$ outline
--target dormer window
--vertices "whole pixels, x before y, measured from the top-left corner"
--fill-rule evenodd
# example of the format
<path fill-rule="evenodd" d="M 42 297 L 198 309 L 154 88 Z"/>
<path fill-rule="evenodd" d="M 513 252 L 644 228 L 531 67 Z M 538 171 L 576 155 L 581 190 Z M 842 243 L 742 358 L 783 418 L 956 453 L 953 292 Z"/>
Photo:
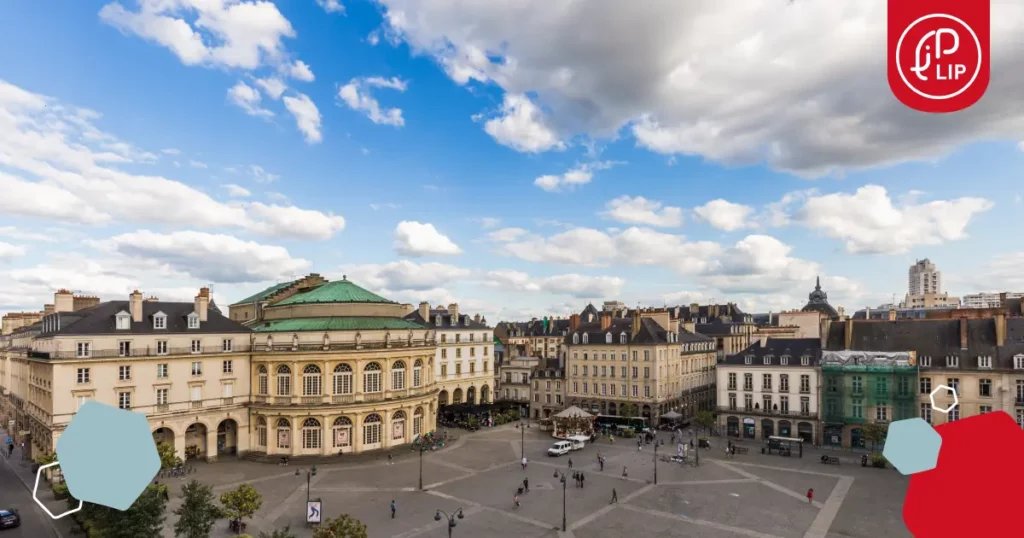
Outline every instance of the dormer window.
<path fill-rule="evenodd" d="M 763 357 L 763 363 L 764 365 L 768 365 L 771 364 L 772 355 L 767 355 Z"/>
<path fill-rule="evenodd" d="M 749 365 L 752 364 L 753 357 L 752 355 L 748 355 L 744 357 L 745 364 Z"/>
<path fill-rule="evenodd" d="M 589 335 L 585 333 L 584 333 L 582 338 L 583 344 L 588 344 L 589 342 Z"/>
<path fill-rule="evenodd" d="M 611 344 L 612 342 L 612 335 L 609 331 L 609 333 L 606 333 L 606 342 L 607 344 Z"/>
<path fill-rule="evenodd" d="M 1014 369 L 1020 370 L 1024 369 L 1024 354 L 1018 354 L 1013 357 L 1014 361 Z"/>
<path fill-rule="evenodd" d="M 622 333 L 620 333 L 620 344 L 626 344 L 628 340 L 626 339 L 628 338 L 626 333 L 624 332 Z"/>
<path fill-rule="evenodd" d="M 959 356 L 946 356 L 946 366 L 951 368 L 955 368 L 959 366 Z"/>
<path fill-rule="evenodd" d="M 801 365 L 804 366 L 808 366 L 810 361 L 810 357 L 806 355 L 805 355 L 801 357 Z"/>
<path fill-rule="evenodd" d="M 929 356 L 922 356 L 924 357 L 920 357 L 920 366 L 923 367 L 931 367 L 931 357 Z"/>
<path fill-rule="evenodd" d="M 573 337 L 573 344 L 579 344 L 579 336 L 578 334 L 574 334 Z"/>
<path fill-rule="evenodd" d="M 987 356 L 979 356 L 978 361 L 979 368 L 991 368 L 992 366 L 991 361 L 991 357 Z"/>
<path fill-rule="evenodd" d="M 470 324 L 470 317 L 467 315 L 464 320 L 464 325 L 468 327 Z"/>
<path fill-rule="evenodd" d="M 200 326 L 199 315 L 194 312 L 187 315 L 187 325 L 188 329 L 198 329 Z"/>
<path fill-rule="evenodd" d="M 167 316 L 162 312 L 158 312 L 153 315 L 153 329 L 167 329 Z"/>
<path fill-rule="evenodd" d="M 122 310 L 115 316 L 116 322 L 116 330 L 129 330 L 131 327 L 131 315 L 127 312 Z"/>
<path fill-rule="evenodd" d="M 780 364 L 784 366 L 788 365 L 790 357 L 791 356 L 785 355 L 784 355 L 780 357 Z"/>
<path fill-rule="evenodd" d="M 439 327 L 442 325 L 442 317 L 439 315 L 438 314 L 435 318 L 435 325 Z"/>

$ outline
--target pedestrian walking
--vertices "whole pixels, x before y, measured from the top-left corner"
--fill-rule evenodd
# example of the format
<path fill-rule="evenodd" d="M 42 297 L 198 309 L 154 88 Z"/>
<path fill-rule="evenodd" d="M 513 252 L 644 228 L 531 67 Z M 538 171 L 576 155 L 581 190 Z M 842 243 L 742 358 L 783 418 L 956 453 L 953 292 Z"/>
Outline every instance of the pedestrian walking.
<path fill-rule="evenodd" d="M 569 458 L 568 461 L 568 468 L 571 470 L 573 467 L 573 463 L 571 458 Z"/>
<path fill-rule="evenodd" d="M 514 504 L 516 509 L 518 509 L 520 507 L 520 503 L 519 496 L 520 495 L 516 494 L 514 496 Z"/>
<path fill-rule="evenodd" d="M 524 490 L 527 492 L 529 492 L 528 478 L 524 478 L 523 482 Z"/>
<path fill-rule="evenodd" d="M 13 443 L 9 443 L 7 447 L 8 451 L 8 458 L 10 458 L 12 456 L 14 448 L 14 444 Z"/>
<path fill-rule="evenodd" d="M 389 452 L 387 456 L 388 464 L 388 465 L 392 465 L 393 463 L 393 457 L 392 453 Z"/>
<path fill-rule="evenodd" d="M 807 498 L 809 503 L 812 503 L 813 501 L 813 488 L 809 488 L 807 492 Z"/>
<path fill-rule="evenodd" d="M 585 476 L 583 472 L 581 472 L 580 475 L 580 487 L 583 488 L 585 483 Z"/>
<path fill-rule="evenodd" d="M 521 464 L 523 469 L 525 470 L 527 467 L 527 459 L 524 455 L 521 460 Z"/>
<path fill-rule="evenodd" d="M 392 500 L 390 505 L 391 513 L 391 518 L 395 520 L 397 507 L 395 500 Z"/>
<path fill-rule="evenodd" d="M 599 461 L 600 469 L 603 473 L 604 467 L 605 459 L 602 457 L 603 458 L 599 458 Z"/>
<path fill-rule="evenodd" d="M 627 468 L 625 465 L 623 468 L 622 476 L 623 478 L 627 478 L 628 476 L 627 472 Z"/>
<path fill-rule="evenodd" d="M 617 503 L 618 503 L 618 501 L 617 492 L 615 488 L 613 488 L 612 493 L 610 504 Z"/>
<path fill-rule="evenodd" d="M 576 487 L 579 487 L 580 483 L 579 478 L 579 472 L 573 472 L 572 475 L 574 482 Z"/>

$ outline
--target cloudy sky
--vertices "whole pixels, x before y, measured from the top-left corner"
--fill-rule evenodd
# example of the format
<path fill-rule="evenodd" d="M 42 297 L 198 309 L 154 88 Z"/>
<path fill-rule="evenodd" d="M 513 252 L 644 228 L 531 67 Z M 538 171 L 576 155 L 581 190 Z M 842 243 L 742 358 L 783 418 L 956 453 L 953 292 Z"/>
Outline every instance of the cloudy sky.
<path fill-rule="evenodd" d="M 1024 51 L 1017 31 L 1024 26 L 1024 3 L 993 0 L 992 80 L 985 98 L 967 111 L 943 116 L 917 113 L 895 102 L 885 80 L 885 0 L 801 1 L 581 2 L 453 0 L 121 0 L 109 3 L 82 0 L 54 9 L 45 2 L 7 2 L 0 10 L 0 312 L 37 308 L 59 287 L 119 300 L 135 288 L 164 299 L 190 299 L 201 285 L 212 284 L 217 301 L 228 304 L 274 282 L 312 272 L 352 279 L 397 301 L 460 304 L 493 320 L 568 313 L 592 301 L 618 299 L 635 306 L 731 300 L 754 312 L 801 307 L 818 274 L 833 303 L 850 309 L 880 304 L 906 292 L 907 265 L 928 256 L 942 268 L 949 292 L 1024 291 L 1024 240 L 1018 235 L 1024 191 Z"/>

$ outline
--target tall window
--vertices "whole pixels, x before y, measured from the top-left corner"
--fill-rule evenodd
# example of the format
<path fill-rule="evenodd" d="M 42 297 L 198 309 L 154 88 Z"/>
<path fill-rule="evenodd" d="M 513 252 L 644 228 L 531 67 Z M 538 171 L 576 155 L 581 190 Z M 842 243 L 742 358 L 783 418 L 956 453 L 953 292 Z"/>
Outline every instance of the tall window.
<path fill-rule="evenodd" d="M 801 375 L 800 380 L 800 393 L 810 393 L 810 375 Z"/>
<path fill-rule="evenodd" d="M 352 421 L 348 418 L 343 416 L 336 419 L 335 420 L 332 427 L 333 439 L 333 446 L 336 448 L 351 447 L 352 439 Z"/>
<path fill-rule="evenodd" d="M 268 394 L 268 373 L 267 369 L 265 365 L 260 365 L 258 368 L 258 394 L 263 395 Z"/>
<path fill-rule="evenodd" d="M 413 387 L 421 387 L 423 382 L 422 377 L 422 360 L 418 359 L 414 362 L 413 373 Z"/>
<path fill-rule="evenodd" d="M 780 381 L 779 388 L 780 392 L 789 392 L 789 374 L 780 374 Z"/>
<path fill-rule="evenodd" d="M 919 379 L 920 389 L 920 394 L 930 394 L 932 390 L 931 378 L 923 377 Z"/>
<path fill-rule="evenodd" d="M 82 384 L 89 383 L 90 379 L 90 368 L 77 368 L 77 383 Z"/>
<path fill-rule="evenodd" d="M 340 364 L 335 367 L 333 374 L 333 394 L 338 395 L 349 395 L 353 393 L 353 374 L 351 366 L 344 364 Z"/>
<path fill-rule="evenodd" d="M 364 419 L 363 428 L 363 445 L 372 445 L 379 444 L 381 441 L 382 420 L 379 414 L 370 414 Z M 378 379 L 379 377 L 379 369 L 378 371 Z"/>
<path fill-rule="evenodd" d="M 737 384 L 737 374 L 730 372 L 728 375 L 728 390 L 736 390 Z"/>
<path fill-rule="evenodd" d="M 851 379 L 852 392 L 859 393 L 863 391 L 863 381 L 861 376 L 852 376 Z"/>
<path fill-rule="evenodd" d="M 391 374 L 391 390 L 401 390 L 405 389 L 406 375 L 406 367 L 404 362 L 399 360 L 394 362 L 392 365 Z"/>
<path fill-rule="evenodd" d="M 157 377 L 162 379 L 168 377 L 168 363 L 161 363 L 157 365 Z"/>
<path fill-rule="evenodd" d="M 76 345 L 76 357 L 81 358 L 87 358 L 91 356 L 91 344 L 88 342 L 78 342 Z"/>
<path fill-rule="evenodd" d="M 423 407 L 417 407 L 414 412 L 413 421 L 413 430 L 412 432 L 414 436 L 418 436 L 422 433 L 423 413 Z"/>
<path fill-rule="evenodd" d="M 119 380 L 124 381 L 131 379 L 131 365 L 124 365 L 119 367 Z"/>
<path fill-rule="evenodd" d="M 129 410 L 131 409 L 131 392 L 118 392 L 118 406 L 120 409 Z"/>
<path fill-rule="evenodd" d="M 267 425 L 266 418 L 262 416 L 258 418 L 257 425 L 257 445 L 260 447 L 267 447 Z"/>
<path fill-rule="evenodd" d="M 375 362 L 370 362 L 364 369 L 364 374 L 363 393 L 378 393 L 382 391 L 382 370 L 379 364 Z"/>
<path fill-rule="evenodd" d="M 280 365 L 277 369 L 277 396 L 291 396 L 291 369 L 286 365 Z"/>
<path fill-rule="evenodd" d="M 306 418 L 302 425 L 302 449 L 321 449 L 321 424 L 316 418 Z"/>
<path fill-rule="evenodd" d="M 932 408 L 930 402 L 920 403 L 920 417 L 930 424 L 932 421 Z M 1020 413 L 1019 409 L 1017 413 Z"/>
<path fill-rule="evenodd" d="M 392 440 L 400 441 L 405 438 L 405 427 L 406 415 L 404 411 L 398 410 L 392 415 Z"/>
<path fill-rule="evenodd" d="M 310 364 L 305 366 L 303 370 L 303 396 L 316 396 L 321 395 L 321 371 L 318 366 Z"/>
<path fill-rule="evenodd" d="M 280 418 L 277 423 L 277 448 L 286 449 L 290 448 L 290 428 L 291 430 L 290 422 L 284 418 Z"/>

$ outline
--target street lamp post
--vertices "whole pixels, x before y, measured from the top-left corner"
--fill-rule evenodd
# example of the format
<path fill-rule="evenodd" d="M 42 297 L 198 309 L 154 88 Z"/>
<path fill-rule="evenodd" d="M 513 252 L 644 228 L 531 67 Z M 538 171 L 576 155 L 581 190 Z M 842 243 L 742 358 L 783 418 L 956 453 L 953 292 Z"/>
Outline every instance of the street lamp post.
<path fill-rule="evenodd" d="M 656 439 L 655 443 L 653 455 L 654 459 L 654 484 L 657 485 L 657 464 L 658 456 L 657 458 L 658 448 L 658 444 Z"/>
<path fill-rule="evenodd" d="M 425 450 L 425 446 L 421 443 L 419 450 L 419 479 L 418 488 L 421 492 L 424 488 L 423 483 L 423 454 Z"/>
<path fill-rule="evenodd" d="M 311 477 L 316 476 L 317 472 L 316 466 L 314 464 L 310 470 L 306 471 L 307 479 L 307 504 L 309 503 L 310 497 L 310 489 Z M 301 472 L 298 468 L 295 473 L 295 476 L 301 476 Z"/>
<path fill-rule="evenodd" d="M 459 508 L 458 510 L 450 515 L 441 510 L 437 510 L 434 519 L 436 521 L 442 521 L 442 515 L 448 520 L 448 536 L 451 538 L 453 528 L 457 526 L 456 519 L 460 520 L 464 518 L 463 509 Z"/>
<path fill-rule="evenodd" d="M 519 425 L 518 426 L 521 431 L 521 457 L 525 457 L 525 429 L 530 428 L 528 421 L 524 422 L 521 417 Z"/>
<path fill-rule="evenodd" d="M 562 529 L 562 533 L 567 532 L 566 511 L 566 499 L 567 477 L 565 473 L 556 470 L 554 473 L 554 478 L 559 479 L 563 487 L 563 506 Z"/>

